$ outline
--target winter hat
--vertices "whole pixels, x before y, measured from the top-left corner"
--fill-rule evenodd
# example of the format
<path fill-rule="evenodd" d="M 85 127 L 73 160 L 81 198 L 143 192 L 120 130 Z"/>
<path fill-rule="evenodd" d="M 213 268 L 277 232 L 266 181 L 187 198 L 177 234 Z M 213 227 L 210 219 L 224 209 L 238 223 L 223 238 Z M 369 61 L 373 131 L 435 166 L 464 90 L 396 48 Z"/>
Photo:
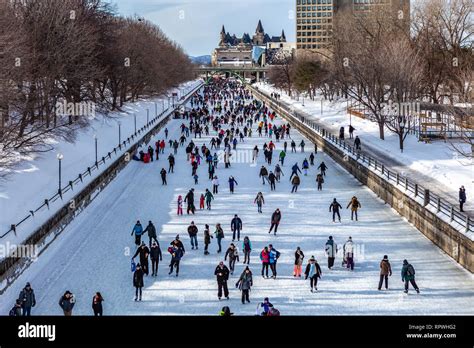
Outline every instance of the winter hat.
<path fill-rule="evenodd" d="M 136 268 L 141 268 L 141 267 L 140 263 L 137 263 L 136 266 Z"/>
<path fill-rule="evenodd" d="M 386 260 L 388 259 L 388 256 L 386 255 L 384 255 L 383 259 Z"/>
<path fill-rule="evenodd" d="M 349 240 L 352 241 L 352 237 L 350 235 Z"/>
<path fill-rule="evenodd" d="M 31 286 L 29 282 L 27 282 L 25 287 L 30 287 Z"/>
<path fill-rule="evenodd" d="M 331 236 L 329 236 L 329 240 L 332 240 L 334 238 Z"/>
<path fill-rule="evenodd" d="M 176 238 L 175 239 L 179 240 L 179 235 L 180 234 L 176 235 Z"/>
<path fill-rule="evenodd" d="M 311 256 L 310 260 L 314 260 L 315 262 L 315 257 L 313 256 Z"/>
<path fill-rule="evenodd" d="M 408 264 L 408 262 L 405 258 L 405 260 L 403 260 L 403 264 L 406 265 Z"/>

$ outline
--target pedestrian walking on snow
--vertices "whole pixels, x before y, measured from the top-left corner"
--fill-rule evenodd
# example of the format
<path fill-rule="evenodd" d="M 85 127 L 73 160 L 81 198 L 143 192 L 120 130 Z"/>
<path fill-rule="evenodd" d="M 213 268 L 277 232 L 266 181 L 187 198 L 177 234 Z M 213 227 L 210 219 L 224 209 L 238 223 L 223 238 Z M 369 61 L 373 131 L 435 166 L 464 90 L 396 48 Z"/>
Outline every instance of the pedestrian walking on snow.
<path fill-rule="evenodd" d="M 72 311 L 76 302 L 75 297 L 70 291 L 66 291 L 59 301 L 59 305 L 62 309 L 65 316 L 70 316 L 72 315 Z"/>
<path fill-rule="evenodd" d="M 183 215 L 183 210 L 182 206 L 183 204 L 183 200 L 181 195 L 179 195 L 177 201 L 177 215 L 180 216 L 178 215 Z"/>
<path fill-rule="evenodd" d="M 464 212 L 463 208 L 466 201 L 466 191 L 464 187 L 465 186 L 461 186 L 461 188 L 459 190 L 459 195 L 460 211 L 463 212 Z"/>
<path fill-rule="evenodd" d="M 208 247 L 211 242 L 211 238 L 213 238 L 213 237 L 210 233 L 210 229 L 208 224 L 205 225 L 204 234 L 204 243 L 205 247 L 204 250 L 204 255 L 209 255 L 208 248 Z"/>
<path fill-rule="evenodd" d="M 300 179 L 298 175 L 295 175 L 292 180 L 291 182 L 293 186 L 292 189 L 291 193 L 297 192 L 297 189 L 300 184 Z"/>
<path fill-rule="evenodd" d="M 198 242 L 197 237 L 198 229 L 196 225 L 195 226 L 194 221 L 192 221 L 190 225 L 189 227 L 188 225 L 188 230 L 187 230 L 190 237 L 191 242 L 192 250 L 196 249 L 194 248 L 198 249 Z"/>
<path fill-rule="evenodd" d="M 235 185 L 239 185 L 238 184 L 234 177 L 232 176 L 230 176 L 228 181 L 229 183 L 229 187 L 230 191 L 233 195 L 234 192 L 234 189 Z"/>
<path fill-rule="evenodd" d="M 167 185 L 167 178 L 166 180 L 167 173 L 165 169 L 163 167 L 162 170 L 160 172 L 161 177 L 162 181 L 162 185 Z"/>
<path fill-rule="evenodd" d="M 211 210 L 211 201 L 214 200 L 214 197 L 212 193 L 207 189 L 206 190 L 204 196 L 206 203 L 207 210 Z"/>
<path fill-rule="evenodd" d="M 301 277 L 302 271 L 302 266 L 304 258 L 305 257 L 303 251 L 298 246 L 295 252 L 295 258 L 293 274 L 294 277 Z"/>
<path fill-rule="evenodd" d="M 131 235 L 135 234 L 135 245 L 140 246 L 141 244 L 141 237 L 143 233 L 143 228 L 139 220 L 138 220 L 134 227 L 133 228 Z"/>
<path fill-rule="evenodd" d="M 305 272 L 305 280 L 309 278 L 310 278 L 310 284 L 311 292 L 313 292 L 317 291 L 317 286 L 318 278 L 321 278 L 322 272 L 320 267 L 317 261 L 314 256 L 311 256 L 306 267 Z"/>
<path fill-rule="evenodd" d="M 248 236 L 245 236 L 243 241 L 242 248 L 244 255 L 244 259 L 243 263 L 246 264 L 244 263 L 250 264 L 250 255 L 252 248 L 251 242 Z"/>
<path fill-rule="evenodd" d="M 276 235 L 279 224 L 281 220 L 281 213 L 279 209 L 276 209 L 271 218 L 271 226 L 268 233 L 270 234 L 272 232 L 273 228 L 275 228 L 274 233 L 274 235 Z"/>
<path fill-rule="evenodd" d="M 237 240 L 240 241 L 240 233 L 242 229 L 242 220 L 238 216 L 236 213 L 231 221 L 231 231 L 233 232 L 233 236 L 232 241 L 235 241 L 236 237 L 236 233 L 237 235 Z"/>
<path fill-rule="evenodd" d="M 144 283 L 143 279 L 144 273 L 140 264 L 139 263 L 136 265 L 136 269 L 133 275 L 133 285 L 135 288 L 135 301 L 141 301 L 142 297 L 142 289 L 144 285 Z"/>
<path fill-rule="evenodd" d="M 158 243 L 156 229 L 151 220 L 149 223 L 146 228 L 143 232 L 143 234 L 148 233 L 149 241 L 150 248 L 153 240 L 157 243 Z"/>
<path fill-rule="evenodd" d="M 261 213 L 262 213 L 262 207 L 265 202 L 264 201 L 263 193 L 261 192 L 259 192 L 256 197 L 254 201 L 254 205 L 256 203 L 258 208 L 258 212 Z"/>
<path fill-rule="evenodd" d="M 152 265 L 152 276 L 157 276 L 159 262 L 162 261 L 162 254 L 161 249 L 159 243 L 154 241 L 150 249 L 150 257 Z"/>
<path fill-rule="evenodd" d="M 405 283 L 405 293 L 408 293 L 409 283 L 410 283 L 418 294 L 420 291 L 415 281 L 415 270 L 413 266 L 405 259 L 403 262 L 403 264 L 401 272 L 402 282 L 404 281 Z"/>
<path fill-rule="evenodd" d="M 31 314 L 31 310 L 36 304 L 35 294 L 29 282 L 27 282 L 25 286 L 21 291 L 18 298 L 20 301 L 23 316 L 30 316 Z"/>
<path fill-rule="evenodd" d="M 329 236 L 329 238 L 325 246 L 325 251 L 328 258 L 328 268 L 331 270 L 334 264 L 338 249 L 337 250 L 337 245 L 334 241 L 332 236 Z"/>
<path fill-rule="evenodd" d="M 348 204 L 346 208 L 347 210 L 350 206 L 351 208 L 351 220 L 353 220 L 355 214 L 355 216 L 356 221 L 358 221 L 358 217 L 357 212 L 360 207 L 361 209 L 361 205 L 356 196 L 353 196 L 351 200 Z"/>
<path fill-rule="evenodd" d="M 270 263 L 270 256 L 269 251 L 267 246 L 266 245 L 262 251 L 261 251 L 260 255 L 260 259 L 262 263 L 262 269 L 261 274 L 262 272 L 262 277 L 267 278 L 268 278 L 268 271 Z M 265 270 L 265 274 L 264 272 Z"/>
<path fill-rule="evenodd" d="M 216 226 L 216 231 L 213 233 L 216 234 L 216 237 L 218 245 L 218 251 L 216 252 L 220 253 L 222 251 L 221 242 L 224 237 L 224 232 L 222 228 L 220 223 L 217 223 Z"/>
<path fill-rule="evenodd" d="M 237 261 L 238 263 L 239 259 L 239 256 L 238 249 L 233 242 L 232 242 L 226 252 L 224 260 L 225 262 L 229 257 L 229 264 L 230 274 L 234 274 L 233 273 L 235 267 L 235 263 Z"/>
<path fill-rule="evenodd" d="M 354 268 L 354 245 L 352 239 L 352 237 L 349 237 L 347 241 L 343 246 L 343 267 L 346 263 L 346 267 L 351 269 L 351 272 Z"/>
<path fill-rule="evenodd" d="M 214 273 L 216 276 L 217 281 L 218 285 L 218 299 L 221 300 L 222 296 L 223 292 L 224 293 L 224 297 L 229 300 L 229 292 L 227 283 L 229 276 L 229 269 L 225 266 L 223 261 L 222 260 L 216 268 Z"/>
<path fill-rule="evenodd" d="M 335 217 L 337 214 L 339 222 L 341 222 L 341 218 L 340 214 L 339 209 L 342 209 L 342 207 L 337 201 L 335 197 L 329 207 L 329 212 L 331 212 L 332 210 L 333 215 L 332 213 L 333 222 L 335 222 Z"/>
<path fill-rule="evenodd" d="M 384 256 L 380 263 L 380 278 L 378 287 L 378 291 L 382 289 L 383 282 L 385 281 L 385 289 L 388 290 L 388 277 L 392 275 L 392 271 L 390 263 L 387 255 L 384 255 Z"/>
<path fill-rule="evenodd" d="M 103 316 L 103 308 L 102 303 L 104 300 L 100 292 L 96 292 L 96 293 L 93 298 L 92 303 L 92 307 L 94 315 L 95 316 Z"/>
<path fill-rule="evenodd" d="M 248 265 L 242 273 L 239 279 L 236 284 L 236 288 L 240 289 L 242 293 L 242 299 L 241 297 L 242 304 L 245 304 L 245 302 L 250 303 L 249 296 L 250 290 L 253 285 L 253 282 L 252 273 L 248 267 Z"/>
<path fill-rule="evenodd" d="M 140 263 L 144 274 L 148 275 L 149 271 L 148 263 L 148 259 L 150 252 L 150 251 L 147 245 L 143 241 L 139 248 L 137 248 L 136 253 L 132 256 L 132 260 L 133 259 L 139 255 Z"/>

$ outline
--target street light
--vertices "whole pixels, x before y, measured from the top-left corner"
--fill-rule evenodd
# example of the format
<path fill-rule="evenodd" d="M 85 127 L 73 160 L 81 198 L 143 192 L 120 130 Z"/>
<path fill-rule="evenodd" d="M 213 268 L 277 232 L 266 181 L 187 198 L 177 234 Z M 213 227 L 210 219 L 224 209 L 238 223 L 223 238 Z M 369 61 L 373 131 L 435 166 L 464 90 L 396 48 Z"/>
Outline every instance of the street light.
<path fill-rule="evenodd" d="M 149 123 L 149 110 L 147 107 L 147 126 Z"/>
<path fill-rule="evenodd" d="M 59 168 L 59 179 L 58 188 L 58 192 L 61 196 L 61 162 L 63 158 L 63 155 L 60 153 L 58 153 L 57 156 Z"/>
<path fill-rule="evenodd" d="M 323 115 L 323 99 L 321 96 L 321 115 Z"/>
<path fill-rule="evenodd" d="M 304 101 L 304 94 L 302 94 L 302 106 L 304 107 L 305 106 Z"/>
<path fill-rule="evenodd" d="M 137 125 L 136 114 L 134 114 L 134 125 L 135 135 L 137 132 Z"/>
<path fill-rule="evenodd" d="M 98 141 L 97 134 L 94 134 L 93 137 L 94 137 L 95 145 L 95 164 L 97 168 L 98 165 Z"/>
<path fill-rule="evenodd" d="M 405 130 L 406 122 L 405 117 L 400 117 L 399 126 L 400 124 L 400 135 L 399 135 L 401 140 L 400 145 L 400 149 L 403 154 L 403 142 L 404 128 Z"/>
<path fill-rule="evenodd" d="M 118 122 L 119 138 L 119 147 L 121 144 L 121 123 L 119 120 Z"/>

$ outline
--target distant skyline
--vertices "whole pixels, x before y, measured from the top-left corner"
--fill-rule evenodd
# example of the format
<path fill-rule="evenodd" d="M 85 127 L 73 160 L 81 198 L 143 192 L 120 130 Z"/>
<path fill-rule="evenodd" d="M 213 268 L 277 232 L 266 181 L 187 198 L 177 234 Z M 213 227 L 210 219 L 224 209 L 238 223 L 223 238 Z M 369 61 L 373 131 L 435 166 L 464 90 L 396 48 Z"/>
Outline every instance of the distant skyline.
<path fill-rule="evenodd" d="M 168 37 L 182 46 L 186 53 L 192 56 L 210 55 L 219 42 L 219 35 L 224 24 L 227 31 L 240 37 L 245 32 L 254 35 L 259 18 L 262 22 L 265 32 L 272 36 L 278 36 L 284 30 L 288 41 L 295 42 L 295 12 L 296 2 L 292 0 L 106 0 L 115 5 L 118 13 L 123 16 L 131 16 L 136 15 L 144 18 L 158 25 Z"/>

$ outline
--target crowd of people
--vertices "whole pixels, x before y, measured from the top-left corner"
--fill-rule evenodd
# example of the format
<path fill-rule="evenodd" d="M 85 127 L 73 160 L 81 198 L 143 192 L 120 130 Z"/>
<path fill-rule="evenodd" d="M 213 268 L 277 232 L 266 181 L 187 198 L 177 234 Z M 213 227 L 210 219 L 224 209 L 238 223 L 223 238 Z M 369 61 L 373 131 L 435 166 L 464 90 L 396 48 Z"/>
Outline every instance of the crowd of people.
<path fill-rule="evenodd" d="M 134 159 L 145 162 L 159 160 L 161 154 L 167 158 L 169 169 L 163 168 L 159 171 L 162 185 L 167 185 L 167 176 L 174 174 L 175 165 L 187 165 L 194 184 L 199 185 L 199 169 L 206 167 L 209 185 L 201 194 L 190 188 L 186 195 L 178 195 L 176 203 L 176 214 L 183 217 L 185 204 L 186 217 L 193 217 L 187 229 L 192 252 L 199 250 L 199 236 L 203 236 L 204 256 L 211 255 L 210 246 L 214 238 L 217 243 L 217 254 L 225 252 L 214 270 L 217 286 L 217 300 L 230 299 L 228 283 L 236 270 L 236 264 L 241 261 L 240 249 L 243 254 L 243 271 L 237 274 L 235 286 L 241 293 L 241 304 L 250 304 L 250 292 L 254 284 L 254 275 L 250 267 L 251 254 L 255 247 L 252 243 L 250 233 L 244 234 L 245 221 L 236 212 L 229 223 L 232 239 L 227 248 L 223 248 L 222 242 L 225 237 L 223 223 L 217 223 L 212 231 L 210 225 L 204 221 L 206 215 L 197 212 L 212 210 L 212 203 L 219 195 L 220 183 L 226 168 L 232 167 L 232 151 L 253 135 L 262 138 L 268 138 L 260 150 L 256 145 L 252 152 L 252 162 L 256 164 L 259 160 L 259 153 L 263 153 L 265 164 L 261 165 L 258 175 L 262 185 L 270 185 L 270 191 L 276 191 L 285 176 L 283 169 L 287 160 L 300 149 L 299 156 L 306 153 L 304 139 L 297 144 L 291 137 L 291 125 L 284 122 L 277 122 L 278 115 L 262 102 L 254 98 L 251 92 L 239 83 L 226 80 L 218 80 L 208 84 L 190 99 L 191 110 L 184 112 L 178 139 L 169 139 L 169 131 L 165 128 L 165 138 L 155 142 L 154 146 L 139 150 Z M 159 265 L 164 257 L 157 236 L 157 231 L 152 221 L 144 228 L 138 220 L 130 231 L 137 249 L 131 259 L 132 283 L 135 290 L 135 301 L 141 301 L 146 277 L 157 278 Z M 313 184 L 321 192 L 329 168 L 323 161 L 317 166 L 316 162 L 317 144 L 314 149 L 301 163 L 296 162 L 290 166 L 291 171 L 286 178 L 291 184 L 291 194 L 298 194 L 298 188 L 312 167 L 318 169 Z M 305 254 L 299 246 L 295 245 L 293 277 L 309 280 L 310 292 L 318 291 L 318 280 L 322 278 L 322 268 L 315 256 L 310 256 L 303 270 Z M 282 254 L 269 242 L 259 250 L 262 278 L 276 279 L 278 261 Z M 168 275 L 178 277 L 182 260 L 186 258 L 186 249 L 178 233 L 165 249 L 169 253 Z M 10 314 L 15 315 L 29 315 L 36 303 L 32 287 L 27 283 Z M 349 236 L 342 248 L 342 266 L 354 272 L 357 253 L 355 241 Z M 333 269 L 337 257 L 341 254 L 333 236 L 321 248 L 327 256 L 327 270 Z M 407 292 L 410 283 L 419 292 L 415 279 L 415 268 L 405 260 L 400 271 Z M 383 282 L 388 290 L 388 277 L 392 275 L 392 268 L 386 254 L 380 263 L 380 280 L 377 290 L 382 290 Z M 270 216 L 268 233 L 276 236 L 284 215 L 278 207 Z M 71 315 L 76 300 L 74 295 L 68 291 L 60 299 L 59 304 L 65 315 Z M 333 222 L 341 222 L 342 206 L 335 197 L 328 207 Z M 266 297 L 257 307 L 258 315 L 278 315 L 277 311 Z M 351 211 L 351 220 L 359 220 L 358 212 L 362 205 L 357 197 L 353 196 L 345 207 Z M 102 315 L 103 296 L 98 292 L 93 297 L 92 306 L 94 315 Z M 228 185 L 229 193 L 233 194 L 240 189 L 238 179 L 231 175 L 224 180 Z M 258 192 L 252 202 L 257 206 L 257 213 L 262 215 L 265 202 L 264 193 Z M 181 147 L 185 152 L 186 163 L 176 163 L 176 157 Z M 278 162 L 272 167 L 273 155 L 277 147 L 276 142 L 284 147 L 278 154 Z M 231 315 L 229 307 L 225 306 L 219 314 Z M 203 134 L 211 140 L 198 146 Z M 204 231 L 200 234 L 198 225 L 204 225 Z M 164 152 L 168 146 L 170 152 L 167 157 Z M 289 144 L 292 152 L 286 151 Z M 143 238 L 148 235 L 148 244 Z"/>

